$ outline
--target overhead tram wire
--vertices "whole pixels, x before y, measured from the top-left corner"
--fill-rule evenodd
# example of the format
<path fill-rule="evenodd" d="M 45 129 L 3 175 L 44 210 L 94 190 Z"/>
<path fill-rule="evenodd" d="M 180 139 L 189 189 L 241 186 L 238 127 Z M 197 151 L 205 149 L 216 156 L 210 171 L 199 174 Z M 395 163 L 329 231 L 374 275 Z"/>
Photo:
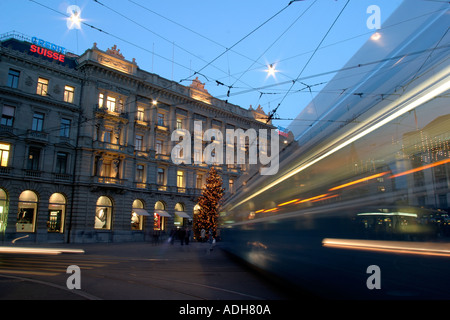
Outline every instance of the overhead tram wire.
<path fill-rule="evenodd" d="M 288 26 L 286 30 L 282 32 L 280 36 L 279 36 L 268 46 L 266 50 L 262 52 L 256 60 L 254 60 L 252 64 L 243 72 L 241 74 L 239 77 L 231 86 L 232 87 L 246 74 L 261 57 L 278 42 L 285 33 L 292 28 L 293 25 L 298 22 L 299 19 L 303 17 L 303 16 L 317 1 L 318 0 L 314 0 L 309 6 L 306 10 L 305 10 Z"/>
<path fill-rule="evenodd" d="M 180 82 L 187 80 L 193 76 L 197 74 L 201 74 L 202 71 L 213 63 L 244 40 L 263 26 L 280 14 L 288 8 L 292 3 L 298 1 L 296 0 L 291 0 L 288 5 L 287 5 L 276 13 L 266 20 L 261 24 L 250 32 L 235 43 L 229 48 L 226 48 L 226 50 L 220 54 L 200 69 L 190 76 L 184 79 L 180 80 Z M 231 86 L 229 86 L 229 89 L 231 89 Z"/>
<path fill-rule="evenodd" d="M 383 26 L 383 27 L 379 29 L 379 31 L 383 31 L 388 29 L 402 24 L 405 23 L 413 21 L 417 19 L 443 11 L 443 9 L 439 9 L 434 11 L 425 13 L 418 16 L 401 21 L 388 26 Z M 370 31 L 357 35 L 325 45 L 318 49 L 320 50 L 344 43 L 345 42 L 353 40 L 357 38 L 373 34 L 373 31 Z M 311 50 L 309 51 L 300 53 L 295 55 L 278 61 L 279 63 L 294 59 L 300 56 L 305 55 L 314 51 L 315 50 Z M 233 74 L 237 75 L 242 73 L 241 72 L 236 72 Z M 254 68 L 249 71 L 252 71 L 256 70 L 259 68 Z M 286 81 L 288 82 L 281 83 L 283 84 L 290 83 L 290 81 Z M 426 1 L 428 0 L 423 0 Z"/>
<path fill-rule="evenodd" d="M 194 53 L 176 44 L 172 41 L 155 32 L 143 25 L 112 8 L 107 5 L 106 5 L 98 0 L 91 0 L 98 4 L 119 15 L 125 19 L 133 23 L 149 32 L 162 39 L 172 45 L 180 49 L 190 55 L 206 63 L 207 63 L 207 61 Z M 230 75 L 227 72 L 215 66 L 213 67 L 217 69 L 217 70 L 227 75 Z M 251 85 L 244 83 L 248 88 L 252 88 Z M 209 80 L 207 76 L 203 75 L 205 78 Z"/>
<path fill-rule="evenodd" d="M 202 34 L 177 22 L 158 13 L 152 10 L 147 7 L 132 0 L 127 0 L 130 2 L 141 8 L 158 16 L 182 28 L 204 39 L 225 49 L 227 49 L 227 47 L 213 39 L 209 38 Z M 253 59 L 239 52 L 232 50 L 228 50 L 238 55 L 251 61 L 255 61 Z"/>
<path fill-rule="evenodd" d="M 268 118 L 266 122 L 267 124 L 273 118 L 276 112 L 294 86 L 301 76 L 303 72 L 306 68 L 323 42 L 330 32 L 339 18 L 340 17 L 350 1 L 351 0 L 347 0 L 346 4 L 344 6 L 324 36 L 316 47 L 314 51 L 302 69 L 297 77 L 292 83 L 289 89 L 285 95 L 275 109 L 271 112 L 269 114 Z"/>
<path fill-rule="evenodd" d="M 296 79 L 296 81 L 303 80 L 339 72 L 348 70 L 355 69 L 374 64 L 403 57 L 404 55 L 383 59 L 367 63 L 348 67 L 330 71 L 308 76 L 301 78 Z M 264 86 L 255 89 L 251 89 L 244 91 L 238 92 L 230 95 L 235 95 L 242 94 L 272 87 L 289 83 L 293 81 L 285 81 L 285 82 Z M 426 52 L 445 49 L 449 49 L 450 45 L 445 45 L 437 47 L 431 49 L 427 49 L 407 54 L 408 56 L 420 54 Z M 94 26 L 82 21 L 83 24 L 93 29 L 111 36 L 120 40 L 122 40 L 120 37 L 114 35 Z M 69 15 L 65 14 L 38 2 L 35 0 L 29 0 L 45 8 L 62 15 L 69 18 Z M 164 90 L 169 89 L 172 85 L 170 82 L 167 87 L 155 88 L 154 93 L 160 92 Z M 83 123 L 88 122 L 94 120 L 86 117 Z M 123 40 L 134 45 L 139 48 L 140 47 L 128 41 Z M 218 99 L 222 98 L 222 96 L 215 97 Z M 151 97 L 146 97 L 147 99 L 151 99 Z M 287 95 L 291 90 L 285 94 Z M 149 50 L 143 49 L 147 51 Z"/>
<path fill-rule="evenodd" d="M 310 75 L 306 76 L 296 79 L 297 82 L 306 80 L 331 74 L 360 68 L 380 63 L 385 62 L 390 60 L 394 60 L 399 59 L 405 56 L 404 54 L 398 56 L 377 60 L 371 62 L 363 63 L 347 67 L 345 67 L 324 72 Z M 292 83 L 292 79 L 288 81 L 281 82 L 279 83 L 271 84 L 255 88 L 257 90 L 247 90 L 231 94 L 231 96 L 249 93 L 255 91 L 261 91 L 259 90 L 280 86 L 286 84 Z M 450 44 L 446 44 L 435 48 L 421 50 L 406 54 L 409 56 L 416 55 L 431 51 L 448 49 L 450 48 Z M 218 96 L 215 98 L 223 98 L 223 94 L 222 96 Z"/>
<path fill-rule="evenodd" d="M 191 68 L 183 65 L 179 63 L 173 61 L 161 55 L 157 54 L 156 54 L 150 50 L 143 47 L 137 44 L 123 38 L 106 31 L 95 26 L 85 22 L 86 21 L 81 21 L 81 25 L 82 24 L 97 31 L 101 33 L 103 33 L 116 39 L 142 50 L 151 54 L 154 54 L 159 57 L 171 63 L 173 63 L 187 70 L 191 70 Z M 59 11 L 41 3 L 35 0 L 28 0 L 35 3 L 47 9 L 69 18 L 71 16 L 67 14 Z"/>
<path fill-rule="evenodd" d="M 87 23 L 85 21 L 81 21 L 82 24 L 87 26 L 93 29 L 105 34 L 122 41 L 134 46 L 145 51 L 150 52 L 150 51 L 138 45 L 131 42 L 120 37 L 110 33 L 95 26 Z M 67 18 L 70 18 L 70 15 L 59 11 L 39 2 L 35 0 L 28 0 L 43 7 L 49 10 L 59 14 Z M 166 86 L 158 88 L 155 88 L 152 90 L 154 94 L 169 89 L 173 86 L 173 82 L 168 82 L 170 83 Z M 95 120 L 95 118 L 89 118 L 85 117 L 83 123 L 89 122 Z M 284 9 L 280 10 L 277 14 L 268 19 L 264 24 L 266 23 L 284 10 Z M 174 63 L 184 68 L 191 70 L 189 66 L 189 68 L 177 63 Z M 158 55 L 162 58 L 168 61 L 172 62 L 173 61 L 162 56 Z M 250 33 L 245 37 L 248 37 L 252 33 L 262 26 L 263 24 L 256 29 Z M 147 99 L 151 99 L 153 97 L 144 97 Z M 205 75 L 205 77 L 209 82 L 209 80 Z M 242 39 L 238 42 L 240 42 L 244 39 Z M 209 65 L 213 62 L 211 62 L 207 65 Z M 197 74 L 201 73 L 196 72 Z M 291 1 L 291 3 L 293 2 L 295 1 Z M 57 128 L 54 129 L 57 130 Z"/>

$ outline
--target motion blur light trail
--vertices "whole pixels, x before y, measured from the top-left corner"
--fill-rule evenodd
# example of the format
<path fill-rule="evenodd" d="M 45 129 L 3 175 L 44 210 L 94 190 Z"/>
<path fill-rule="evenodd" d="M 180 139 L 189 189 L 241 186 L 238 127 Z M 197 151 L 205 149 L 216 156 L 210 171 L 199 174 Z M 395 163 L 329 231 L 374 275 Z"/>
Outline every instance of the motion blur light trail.
<path fill-rule="evenodd" d="M 433 243 L 429 242 L 421 243 L 415 243 L 399 241 L 389 241 L 367 240 L 337 239 L 325 238 L 322 242 L 323 247 L 328 247 L 342 249 L 351 249 L 373 251 L 379 251 L 389 253 L 401 253 L 423 255 L 450 257 L 450 245 L 446 243 Z"/>
<path fill-rule="evenodd" d="M 63 253 L 84 253 L 86 252 L 82 249 L 77 249 L 55 248 L 43 248 L 21 247 L 10 247 L 2 246 L 4 247 L 0 247 L 0 253 L 26 254 L 36 254 L 53 255 L 57 255 Z"/>

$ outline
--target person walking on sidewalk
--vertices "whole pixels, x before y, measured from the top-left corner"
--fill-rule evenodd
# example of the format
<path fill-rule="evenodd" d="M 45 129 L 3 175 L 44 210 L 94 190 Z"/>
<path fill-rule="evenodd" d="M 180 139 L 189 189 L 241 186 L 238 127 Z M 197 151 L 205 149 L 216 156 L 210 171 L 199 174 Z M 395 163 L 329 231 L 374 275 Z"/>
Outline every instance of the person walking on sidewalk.
<path fill-rule="evenodd" d="M 185 241 L 186 245 L 188 245 L 190 240 L 190 231 L 188 227 L 187 226 L 185 233 Z"/>
<path fill-rule="evenodd" d="M 178 231 L 178 236 L 180 240 L 182 246 L 183 245 L 184 245 L 186 234 L 186 230 L 184 228 L 180 228 Z"/>
<path fill-rule="evenodd" d="M 202 228 L 201 233 L 201 242 L 203 243 L 205 240 L 206 232 L 204 228 Z"/>

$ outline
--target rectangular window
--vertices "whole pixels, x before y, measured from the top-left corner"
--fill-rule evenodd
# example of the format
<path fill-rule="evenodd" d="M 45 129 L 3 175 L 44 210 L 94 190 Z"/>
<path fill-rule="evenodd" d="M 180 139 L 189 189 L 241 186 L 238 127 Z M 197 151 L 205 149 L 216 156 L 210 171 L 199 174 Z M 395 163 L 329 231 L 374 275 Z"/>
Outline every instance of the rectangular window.
<path fill-rule="evenodd" d="M 18 88 L 18 84 L 20 73 L 19 71 L 13 69 L 9 69 L 7 86 L 13 88 Z"/>
<path fill-rule="evenodd" d="M 113 97 L 107 96 L 106 106 L 108 110 L 108 111 L 115 112 L 116 106 L 116 99 Z"/>
<path fill-rule="evenodd" d="M 37 131 L 42 131 L 43 129 L 44 115 L 45 114 L 36 112 L 35 114 L 34 112 L 32 126 L 32 130 Z"/>
<path fill-rule="evenodd" d="M 162 126 L 164 126 L 164 114 L 162 113 L 158 113 L 157 120 L 157 125 Z"/>
<path fill-rule="evenodd" d="M 74 92 L 75 88 L 70 86 L 66 85 L 64 91 L 64 101 L 68 103 L 73 103 L 74 101 Z"/>
<path fill-rule="evenodd" d="M 138 107 L 136 118 L 136 120 L 140 121 L 144 121 L 144 108 L 142 107 Z"/>
<path fill-rule="evenodd" d="M 159 185 L 163 185 L 165 184 L 164 179 L 165 181 L 165 172 L 163 168 L 158 168 L 157 175 L 157 184 Z"/>
<path fill-rule="evenodd" d="M 136 181 L 139 182 L 144 182 L 144 166 L 142 165 L 137 165 L 136 174 Z"/>
<path fill-rule="evenodd" d="M 183 127 L 182 123 L 183 123 L 182 119 L 177 118 L 176 123 L 176 129 L 183 129 Z"/>
<path fill-rule="evenodd" d="M 29 170 L 35 170 L 35 171 L 39 170 L 39 169 L 40 149 L 38 148 L 30 147 L 28 155 L 27 168 Z"/>
<path fill-rule="evenodd" d="M 99 95 L 98 106 L 99 108 L 103 108 L 104 98 L 104 96 L 101 92 Z"/>
<path fill-rule="evenodd" d="M 0 166 L 2 167 L 6 167 L 8 166 L 8 162 L 10 150 L 10 144 L 0 143 Z"/>
<path fill-rule="evenodd" d="M 142 151 L 143 151 L 143 136 L 141 135 L 136 135 L 135 140 L 135 150 Z"/>
<path fill-rule="evenodd" d="M 14 122 L 15 108 L 10 106 L 4 105 L 3 107 L 1 121 L 1 125 L 8 126 L 12 127 Z"/>
<path fill-rule="evenodd" d="M 46 96 L 48 92 L 48 87 L 49 81 L 50 80 L 39 77 L 38 80 L 37 86 L 37 90 L 36 93 L 42 96 Z"/>
<path fill-rule="evenodd" d="M 61 119 L 60 133 L 60 137 L 65 137 L 69 138 L 70 134 L 71 120 L 62 118 L 64 119 Z"/>
<path fill-rule="evenodd" d="M 197 174 L 196 181 L 196 187 L 197 189 L 201 189 L 203 184 L 203 176 L 199 174 Z"/>
<path fill-rule="evenodd" d="M 103 140 L 103 142 L 110 143 L 111 143 L 112 139 L 112 133 L 113 135 L 112 129 L 106 129 L 104 133 Z"/>
<path fill-rule="evenodd" d="M 161 140 L 157 140 L 156 143 L 156 154 L 162 154 L 163 145 L 163 141 Z"/>
<path fill-rule="evenodd" d="M 56 173 L 65 174 L 67 173 L 67 161 L 68 157 L 67 153 L 62 152 L 58 152 L 57 154 L 56 165 Z"/>
<path fill-rule="evenodd" d="M 117 108 L 113 111 L 117 112 L 122 113 L 124 112 L 124 104 L 122 99 L 119 99 Z"/>
<path fill-rule="evenodd" d="M 185 184 L 184 186 L 184 172 L 179 170 L 177 172 L 177 187 L 180 188 L 184 188 Z"/>

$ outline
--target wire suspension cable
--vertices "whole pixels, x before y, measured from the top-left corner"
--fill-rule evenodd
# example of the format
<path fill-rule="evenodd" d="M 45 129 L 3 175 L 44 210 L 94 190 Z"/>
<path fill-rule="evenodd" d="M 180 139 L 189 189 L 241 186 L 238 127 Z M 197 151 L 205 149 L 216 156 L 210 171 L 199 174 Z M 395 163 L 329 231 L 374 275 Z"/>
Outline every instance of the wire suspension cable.
<path fill-rule="evenodd" d="M 317 46 L 305 65 L 304 66 L 297 77 L 292 83 L 289 89 L 285 95 L 274 110 L 270 112 L 267 120 L 267 123 L 272 119 L 276 112 L 296 83 L 301 76 L 303 72 L 306 68 L 323 42 L 326 38 L 345 9 L 350 1 L 351 0 L 347 0 L 346 4 L 345 4 L 336 18 L 322 39 Z"/>

